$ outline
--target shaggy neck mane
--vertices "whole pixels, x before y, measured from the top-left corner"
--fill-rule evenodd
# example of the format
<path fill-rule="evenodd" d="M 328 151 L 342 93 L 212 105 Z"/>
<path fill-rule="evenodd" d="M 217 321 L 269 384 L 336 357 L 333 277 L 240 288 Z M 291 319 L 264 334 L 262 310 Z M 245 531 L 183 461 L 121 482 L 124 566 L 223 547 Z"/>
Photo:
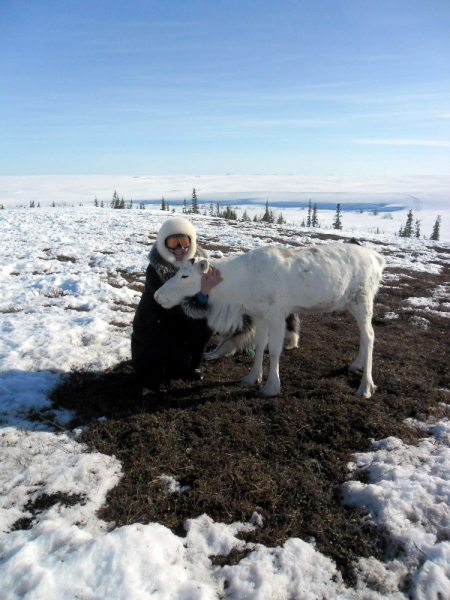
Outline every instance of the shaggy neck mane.
<path fill-rule="evenodd" d="M 237 264 L 234 262 L 237 257 L 228 257 L 224 259 L 210 259 L 210 265 L 216 267 L 221 273 L 223 280 L 217 288 L 213 288 L 210 292 L 210 304 L 208 314 L 208 323 L 212 329 L 223 335 L 231 334 L 243 327 L 243 320 L 244 314 L 242 302 L 230 302 L 230 297 L 233 297 L 236 286 L 240 279 L 237 273 Z M 222 303 L 223 294 L 228 298 Z M 231 261 L 233 261 L 233 265 L 230 270 L 229 266 Z M 226 294 L 222 293 L 226 290 Z"/>

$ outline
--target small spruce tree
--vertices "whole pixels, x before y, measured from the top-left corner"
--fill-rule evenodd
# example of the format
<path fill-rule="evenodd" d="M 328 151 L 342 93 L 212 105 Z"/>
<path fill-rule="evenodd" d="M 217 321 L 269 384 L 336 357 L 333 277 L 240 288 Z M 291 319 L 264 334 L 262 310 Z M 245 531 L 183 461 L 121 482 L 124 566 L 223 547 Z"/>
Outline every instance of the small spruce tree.
<path fill-rule="evenodd" d="M 420 238 L 421 233 L 420 232 L 420 220 L 418 219 L 415 220 L 414 229 L 414 235 L 416 238 Z"/>
<path fill-rule="evenodd" d="M 99 206 L 99 203 L 97 197 L 95 196 L 94 202 L 94 206 L 97 207 Z"/>
<path fill-rule="evenodd" d="M 220 216 L 223 218 L 231 220 L 237 220 L 237 214 L 231 207 L 227 205 L 224 211 L 222 212 Z"/>
<path fill-rule="evenodd" d="M 185 198 L 183 203 L 183 207 L 182 211 L 185 215 L 186 214 L 190 211 L 188 211 L 186 198 Z"/>
<path fill-rule="evenodd" d="M 241 219 L 242 222 L 250 222 L 251 220 L 247 213 L 246 209 L 245 209 Z"/>
<path fill-rule="evenodd" d="M 214 206 L 212 202 L 211 201 L 209 208 L 209 216 L 213 217 L 214 215 Z"/>
<path fill-rule="evenodd" d="M 403 228 L 403 233 L 398 235 L 402 236 L 400 237 L 411 238 L 413 235 L 413 213 L 412 208 L 408 213 L 406 223 L 404 227 Z"/>
<path fill-rule="evenodd" d="M 332 226 L 333 226 L 333 228 L 338 230 L 342 230 L 342 222 L 341 218 L 342 214 L 341 212 L 340 203 L 338 203 Z"/>
<path fill-rule="evenodd" d="M 116 190 L 114 190 L 113 196 L 111 202 L 111 208 L 115 209 L 119 208 L 120 204 L 120 200 Z"/>
<path fill-rule="evenodd" d="M 161 203 L 161 209 L 162 211 L 166 211 L 166 203 L 163 195 Z"/>
<path fill-rule="evenodd" d="M 441 217 L 439 214 L 435 222 L 432 233 L 430 239 L 436 241 L 440 240 L 440 233 Z"/>
<path fill-rule="evenodd" d="M 314 227 L 319 227 L 318 215 L 317 208 L 317 204 L 315 203 L 313 207 L 313 210 L 311 218 L 311 226 Z"/>
<path fill-rule="evenodd" d="M 195 188 L 193 188 L 192 197 L 192 213 L 195 214 L 200 214 L 198 199 Z"/>
<path fill-rule="evenodd" d="M 308 213 L 307 212 L 306 225 L 307 227 L 311 227 L 312 221 L 312 203 L 310 198 L 309 202 Z"/>
<path fill-rule="evenodd" d="M 261 221 L 269 223 L 274 223 L 275 220 L 274 216 L 273 211 L 269 209 L 269 205 L 268 200 L 266 200 L 265 211 L 261 219 Z"/>

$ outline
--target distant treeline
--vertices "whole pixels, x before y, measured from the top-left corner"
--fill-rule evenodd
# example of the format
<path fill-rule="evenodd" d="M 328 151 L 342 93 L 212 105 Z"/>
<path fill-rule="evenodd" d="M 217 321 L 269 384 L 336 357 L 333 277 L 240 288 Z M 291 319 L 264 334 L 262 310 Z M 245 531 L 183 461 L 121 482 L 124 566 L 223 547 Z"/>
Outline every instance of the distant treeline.
<path fill-rule="evenodd" d="M 222 209 L 219 203 L 210 202 L 208 210 L 206 207 L 200 208 L 197 191 L 193 188 L 189 205 L 185 197 L 182 206 L 182 214 L 196 214 L 244 222 L 263 222 L 281 225 L 287 224 L 281 211 L 277 217 L 269 205 L 267 199 L 264 212 L 261 216 L 255 215 L 252 220 L 245 209 L 239 220 L 237 212 L 238 208 L 227 205 Z M 413 211 L 409 210 L 406 222 L 396 235 L 407 238 L 421 238 L 420 219 L 414 219 Z M 306 218 L 301 222 L 301 227 L 316 228 L 320 227 L 317 202 L 313 204 L 310 198 Z M 115 189 L 109 206 L 114 209 L 133 209 L 133 200 L 125 201 Z M 343 230 L 341 203 L 338 203 L 331 228 L 338 230 Z M 440 237 L 441 216 L 436 219 L 430 239 L 439 241 Z M 161 211 L 170 211 L 169 202 L 162 196 L 161 205 Z M 94 198 L 94 206 L 104 208 L 104 202 Z M 136 208 L 145 209 L 145 202 L 140 202 Z M 375 208 L 370 214 L 375 216 L 380 213 Z M 30 208 L 34 208 L 34 201 L 30 201 Z M 0 204 L 0 209 L 5 208 Z M 175 212 L 174 207 L 171 212 Z"/>

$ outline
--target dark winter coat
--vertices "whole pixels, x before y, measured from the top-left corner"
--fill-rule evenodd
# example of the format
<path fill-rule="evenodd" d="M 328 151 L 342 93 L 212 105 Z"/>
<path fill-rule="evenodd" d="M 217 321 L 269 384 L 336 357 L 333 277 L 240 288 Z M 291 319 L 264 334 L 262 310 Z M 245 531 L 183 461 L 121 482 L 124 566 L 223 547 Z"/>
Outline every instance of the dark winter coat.
<path fill-rule="evenodd" d="M 180 305 L 167 310 L 155 301 L 154 294 L 167 280 L 174 276 L 177 271 L 176 267 L 161 256 L 155 244 L 149 256 L 150 261 L 146 274 L 145 288 L 135 314 L 131 345 L 133 365 L 141 386 L 151 389 L 158 389 L 160 383 L 175 379 L 189 379 L 192 372 L 200 366 L 206 346 L 212 334 L 205 318 L 198 318 L 206 313 L 206 307 L 199 302 L 196 297 L 188 299 L 184 302 L 184 310 Z M 197 255 L 204 256 L 205 252 L 197 246 Z M 196 317 L 192 318 L 186 315 L 185 311 Z"/>

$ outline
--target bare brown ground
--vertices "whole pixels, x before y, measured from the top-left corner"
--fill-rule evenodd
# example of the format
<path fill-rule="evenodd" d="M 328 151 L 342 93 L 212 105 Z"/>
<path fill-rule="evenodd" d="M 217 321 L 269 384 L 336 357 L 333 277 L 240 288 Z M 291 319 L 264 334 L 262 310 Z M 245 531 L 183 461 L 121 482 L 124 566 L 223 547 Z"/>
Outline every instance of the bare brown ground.
<path fill-rule="evenodd" d="M 425 313 L 405 311 L 404 298 L 430 296 L 435 287 L 450 279 L 447 266 L 440 276 L 399 271 L 400 279 L 383 285 L 377 298 L 373 322 L 375 330 L 374 379 L 379 388 L 371 400 L 355 397 L 361 374 L 346 371 L 358 351 L 357 326 L 347 313 L 302 318 L 300 347 L 281 356 L 282 393 L 274 399 L 259 399 L 256 388 L 241 388 L 238 382 L 251 368 L 252 356 L 240 355 L 204 365 L 205 380 L 199 384 L 178 381 L 156 393 L 137 388 L 130 363 L 123 363 L 106 373 L 73 372 L 52 395 L 55 406 L 77 410 L 77 417 L 71 425 L 90 425 L 81 438 L 98 451 L 115 456 L 122 462 L 124 475 L 118 486 L 110 492 L 100 517 L 119 526 L 134 523 L 160 522 L 182 536 L 184 520 L 206 513 L 218 522 L 248 521 L 256 509 L 265 522 L 245 539 L 274 547 L 290 537 L 315 538 L 318 550 L 334 559 L 349 584 L 353 581 L 352 563 L 359 557 L 383 557 L 387 547 L 383 532 L 368 524 L 364 515 L 341 506 L 339 488 L 348 475 L 347 464 L 353 452 L 368 450 L 371 440 L 395 435 L 410 443 L 416 442 L 416 432 L 402 422 L 408 417 L 420 419 L 443 417 L 449 396 L 442 388 L 450 388 L 450 319 L 434 314 L 424 314 L 429 322 L 428 329 L 417 328 L 410 317 Z M 158 477 L 167 474 L 191 489 L 182 494 L 164 495 Z M 215 559 L 217 563 L 239 561 L 240 555 Z M 394 320 L 384 320 L 384 313 L 395 311 L 400 317 Z"/>

